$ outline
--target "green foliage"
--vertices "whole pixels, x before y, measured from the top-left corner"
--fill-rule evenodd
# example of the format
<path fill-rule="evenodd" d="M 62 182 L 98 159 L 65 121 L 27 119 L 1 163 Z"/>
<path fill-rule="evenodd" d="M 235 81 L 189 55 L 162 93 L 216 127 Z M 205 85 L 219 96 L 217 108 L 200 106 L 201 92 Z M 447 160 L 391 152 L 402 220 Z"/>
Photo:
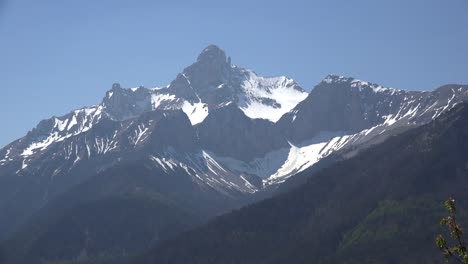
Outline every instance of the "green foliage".
<path fill-rule="evenodd" d="M 357 225 L 345 234 L 339 248 L 340 253 L 353 248 L 368 245 L 375 245 L 375 243 L 383 243 L 390 242 L 395 247 L 397 243 L 402 245 L 409 239 L 413 239 L 421 234 L 423 227 L 427 226 L 426 222 L 430 222 L 424 218 L 437 219 L 437 214 L 440 210 L 434 199 L 426 198 L 409 198 L 401 201 L 387 199 L 379 202 L 377 207 L 373 210 Z M 436 226 L 430 229 L 436 230 Z"/>
<path fill-rule="evenodd" d="M 468 264 L 468 257 L 467 244 L 463 240 L 463 231 L 460 225 L 457 221 L 456 215 L 457 211 L 455 200 L 453 198 L 449 198 L 444 204 L 447 211 L 448 211 L 449 215 L 445 217 L 440 221 L 440 225 L 447 227 L 451 238 L 456 242 L 451 246 L 449 245 L 446 238 L 443 235 L 439 234 L 436 238 L 435 242 L 437 247 L 442 251 L 447 262 L 453 259 L 461 263 Z"/>

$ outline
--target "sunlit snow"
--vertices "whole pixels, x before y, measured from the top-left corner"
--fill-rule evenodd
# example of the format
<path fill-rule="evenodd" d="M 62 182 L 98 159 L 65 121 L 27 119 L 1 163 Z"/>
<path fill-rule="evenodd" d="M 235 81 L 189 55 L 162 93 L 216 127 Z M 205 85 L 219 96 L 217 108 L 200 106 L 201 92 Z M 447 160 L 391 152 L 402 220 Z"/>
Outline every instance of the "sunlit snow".
<path fill-rule="evenodd" d="M 209 112 L 208 110 L 208 106 L 206 104 L 202 103 L 201 102 L 192 104 L 186 101 L 182 104 L 182 108 L 183 112 L 187 115 L 190 120 L 192 125 L 194 125 L 200 123 L 205 119 Z"/>

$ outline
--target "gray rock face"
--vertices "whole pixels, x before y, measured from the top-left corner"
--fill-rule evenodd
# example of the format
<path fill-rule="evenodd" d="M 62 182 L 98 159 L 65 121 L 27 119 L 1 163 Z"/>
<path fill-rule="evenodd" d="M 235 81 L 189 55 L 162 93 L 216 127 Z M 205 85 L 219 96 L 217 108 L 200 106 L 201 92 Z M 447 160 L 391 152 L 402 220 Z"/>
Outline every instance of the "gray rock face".
<path fill-rule="evenodd" d="M 337 76 L 329 76 L 324 80 L 330 80 L 329 82 L 323 81 L 314 88 L 306 99 L 302 102 L 291 112 L 282 117 L 279 123 L 286 130 L 289 137 L 297 142 L 305 140 L 312 137 L 321 131 L 344 131 L 350 134 L 353 134 L 380 123 L 384 122 L 384 116 L 399 109 L 399 104 L 394 104 L 395 100 L 401 101 L 404 97 L 406 92 L 394 90 L 377 93 L 369 86 L 365 86 L 361 88 L 352 87 L 354 79 L 351 78 L 341 79 Z"/>
<path fill-rule="evenodd" d="M 172 148 L 176 151 L 182 153 L 191 153 L 198 150 L 198 146 L 196 141 L 195 130 L 191 124 L 186 114 L 180 110 L 174 110 L 172 111 L 153 111 L 145 113 L 139 118 L 138 123 L 147 123 L 154 126 L 150 128 L 151 132 L 146 132 L 148 135 L 148 142 L 144 146 L 148 152 L 157 150 L 158 151 L 163 151 L 166 149 Z"/>
<path fill-rule="evenodd" d="M 131 118 L 137 116 L 142 113 L 148 111 L 152 110 L 150 91 L 146 89 L 141 88 L 134 90 L 121 88 L 119 84 L 113 84 L 112 89 L 107 92 L 102 102 L 102 106 L 105 108 L 105 112 L 111 117 L 116 120 L 123 120 Z"/>
<path fill-rule="evenodd" d="M 274 123 L 267 120 L 259 119 L 253 120 L 249 118 L 238 108 L 235 105 L 231 104 L 223 107 L 212 112 L 201 124 L 197 125 L 197 132 L 201 147 L 204 149 L 212 151 L 220 156 L 229 157 L 248 162 L 256 158 L 265 156 L 269 152 L 282 148 L 288 147 L 287 141 L 283 134 L 275 127 Z"/>
<path fill-rule="evenodd" d="M 232 69 L 230 64 L 227 62 L 227 58 L 225 52 L 215 45 L 211 45 L 204 49 L 197 59 L 197 62 L 186 68 L 184 70 L 183 74 L 190 80 L 190 84 L 195 91 L 196 91 L 203 97 L 219 87 L 221 85 L 229 81 Z"/>
<path fill-rule="evenodd" d="M 171 82 L 170 86 L 169 84 L 170 89 L 166 89 L 168 93 L 172 92 L 174 94 L 191 102 L 198 102 L 199 100 L 198 94 L 195 91 L 192 87 L 187 77 L 183 74 L 178 74 L 175 80 Z"/>
<path fill-rule="evenodd" d="M 330 75 L 315 87 L 306 99 L 300 103 L 290 112 L 284 115 L 278 123 L 281 128 L 293 142 L 301 142 L 313 137 L 321 131 L 341 131 L 349 135 L 380 125 L 382 129 L 394 129 L 401 126 L 409 127 L 426 123 L 438 116 L 444 111 L 451 108 L 457 103 L 468 100 L 468 86 L 454 85 L 442 87 L 432 92 L 404 91 L 380 86 L 351 78 Z"/>

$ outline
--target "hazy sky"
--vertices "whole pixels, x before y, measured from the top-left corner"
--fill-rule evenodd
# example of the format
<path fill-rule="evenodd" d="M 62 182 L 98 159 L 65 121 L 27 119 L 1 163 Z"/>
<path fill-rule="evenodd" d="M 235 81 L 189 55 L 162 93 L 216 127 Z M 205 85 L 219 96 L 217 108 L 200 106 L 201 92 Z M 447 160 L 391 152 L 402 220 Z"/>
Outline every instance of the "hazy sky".
<path fill-rule="evenodd" d="M 285 75 L 295 78 L 305 89 L 310 89 L 328 73 L 350 76 L 402 89 L 429 90 L 446 83 L 468 83 L 468 0 L 358 0 L 256 1 L 252 0 L 210 1 L 153 1 L 83 0 L 77 1 L 55 0 L 0 0 L 0 108 L 1 114 L 0 147 L 22 136 L 42 119 L 62 115 L 75 108 L 98 103 L 114 81 L 125 87 L 145 86 L 150 87 L 166 85 L 186 66 L 192 63 L 203 48 L 212 43 L 219 45 L 231 56 L 234 64 L 247 67 L 262 75 Z"/>

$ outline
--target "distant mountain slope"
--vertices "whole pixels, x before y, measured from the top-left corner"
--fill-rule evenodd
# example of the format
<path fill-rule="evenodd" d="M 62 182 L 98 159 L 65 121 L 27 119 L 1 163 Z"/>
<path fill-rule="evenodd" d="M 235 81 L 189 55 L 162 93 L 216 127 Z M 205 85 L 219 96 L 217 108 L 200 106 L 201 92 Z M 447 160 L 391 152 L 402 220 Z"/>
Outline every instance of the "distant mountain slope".
<path fill-rule="evenodd" d="M 49 202 L 47 206 L 41 209 L 28 220 L 11 240 L 6 241 L 2 246 L 7 250 L 8 263 L 33 263 L 40 259 L 45 261 L 102 258 L 111 258 L 131 256 L 176 234 L 204 221 L 209 217 L 234 204 L 235 200 L 230 200 L 210 189 L 202 189 L 195 184 L 191 184 L 184 179 L 188 176 L 182 171 L 171 175 L 169 180 L 165 173 L 152 166 L 151 162 L 136 161 L 129 164 L 119 164 L 80 184 Z M 176 192 L 168 186 L 175 185 L 179 187 Z"/>
<path fill-rule="evenodd" d="M 175 264 L 180 263 L 256 263 L 440 263 L 442 259 L 432 240 L 440 230 L 437 223 L 443 213 L 442 202 L 449 196 L 456 197 L 460 204 L 460 211 L 467 215 L 468 203 L 468 104 L 459 104 L 451 111 L 441 115 L 433 122 L 390 138 L 384 142 L 362 152 L 354 157 L 337 163 L 314 174 L 305 184 L 290 192 L 247 207 L 218 218 L 211 223 L 158 246 L 148 254 L 131 263 Z"/>
<path fill-rule="evenodd" d="M 48 261 L 100 259 L 104 260 L 109 259 L 123 258 L 140 253 L 145 249 L 194 226 L 198 220 L 193 216 L 146 197 L 130 197 L 112 197 L 73 207 L 63 212 L 62 216 L 50 220 L 51 225 L 35 236 L 29 236 L 27 240 L 20 241 L 28 243 L 24 251 L 20 251 L 19 254 L 25 254 L 17 258 L 13 257 L 9 263 L 34 263 L 38 260 Z"/>

